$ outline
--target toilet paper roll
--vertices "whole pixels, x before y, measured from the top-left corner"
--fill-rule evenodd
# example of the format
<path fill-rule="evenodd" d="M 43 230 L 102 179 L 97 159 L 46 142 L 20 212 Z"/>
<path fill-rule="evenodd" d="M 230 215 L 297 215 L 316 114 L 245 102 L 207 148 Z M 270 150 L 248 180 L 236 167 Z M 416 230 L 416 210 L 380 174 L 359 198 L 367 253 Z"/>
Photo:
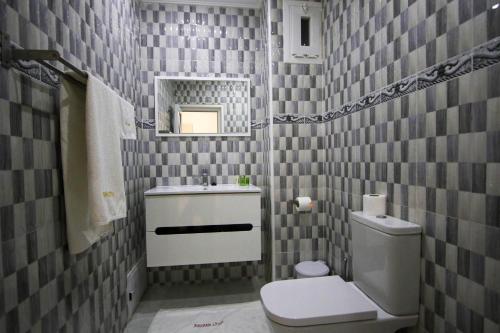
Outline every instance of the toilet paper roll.
<path fill-rule="evenodd" d="M 294 201 L 294 206 L 297 212 L 302 212 L 309 211 L 311 210 L 313 205 L 310 197 L 297 197 Z"/>
<path fill-rule="evenodd" d="M 364 194 L 363 197 L 363 214 L 374 216 L 379 215 L 386 215 L 386 195 L 382 194 Z"/>

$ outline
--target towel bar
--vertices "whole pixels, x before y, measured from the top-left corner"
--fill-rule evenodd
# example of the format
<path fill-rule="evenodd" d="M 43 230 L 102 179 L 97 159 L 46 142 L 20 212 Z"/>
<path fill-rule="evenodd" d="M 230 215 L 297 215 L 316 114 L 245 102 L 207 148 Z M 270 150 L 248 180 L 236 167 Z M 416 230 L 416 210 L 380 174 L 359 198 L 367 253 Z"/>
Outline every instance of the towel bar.
<path fill-rule="evenodd" d="M 70 78 L 74 79 L 73 77 L 67 76 L 65 72 L 50 64 L 46 61 L 57 61 L 69 68 L 78 75 L 83 82 L 79 80 L 76 80 L 82 83 L 87 79 L 87 73 L 78 68 L 62 57 L 58 51 L 54 50 L 19 49 L 15 48 L 11 44 L 9 35 L 2 33 L 0 38 L 1 44 L 1 61 L 3 66 L 9 69 L 14 61 L 23 60 L 27 61 L 32 60 L 39 62 L 42 65 L 59 74 L 60 75 L 64 75 Z"/>

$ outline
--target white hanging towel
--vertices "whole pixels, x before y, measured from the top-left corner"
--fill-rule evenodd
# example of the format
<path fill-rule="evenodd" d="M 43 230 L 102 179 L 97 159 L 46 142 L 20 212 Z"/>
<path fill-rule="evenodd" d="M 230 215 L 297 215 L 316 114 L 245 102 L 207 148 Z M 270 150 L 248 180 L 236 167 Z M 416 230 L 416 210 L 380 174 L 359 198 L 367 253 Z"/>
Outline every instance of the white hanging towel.
<path fill-rule="evenodd" d="M 88 197 L 89 211 L 91 223 L 98 225 L 106 225 L 114 220 L 126 217 L 126 202 L 121 154 L 121 132 L 122 128 L 121 109 L 121 98 L 111 89 L 90 74 L 87 81 L 85 121 L 86 127 L 88 182 Z"/>
<path fill-rule="evenodd" d="M 112 221 L 126 216 L 126 204 L 123 173 L 120 136 L 124 136 L 124 118 L 130 117 L 130 110 L 134 107 L 125 104 L 123 99 L 90 74 L 85 87 L 85 82 L 80 84 L 73 80 L 63 78 L 61 86 L 61 107 L 60 116 L 62 161 L 67 229 L 68 244 L 70 253 L 74 254 L 81 253 L 106 234 L 113 230 Z M 131 129 L 126 136 L 131 137 Z M 129 113 L 125 116 L 124 109 Z"/>
<path fill-rule="evenodd" d="M 133 105 L 124 99 L 119 97 L 120 102 L 121 126 L 121 139 L 137 139 L 137 136 L 135 122 L 135 111 Z"/>
<path fill-rule="evenodd" d="M 85 111 L 86 90 L 85 83 L 79 84 L 72 80 L 62 78 L 60 93 L 61 108 L 60 113 L 60 134 L 64 190 L 68 244 L 70 253 L 75 254 L 83 252 L 104 235 L 112 231 L 112 224 L 103 225 L 101 226 L 91 223 L 90 219 L 88 197 L 87 146 L 86 140 Z"/>

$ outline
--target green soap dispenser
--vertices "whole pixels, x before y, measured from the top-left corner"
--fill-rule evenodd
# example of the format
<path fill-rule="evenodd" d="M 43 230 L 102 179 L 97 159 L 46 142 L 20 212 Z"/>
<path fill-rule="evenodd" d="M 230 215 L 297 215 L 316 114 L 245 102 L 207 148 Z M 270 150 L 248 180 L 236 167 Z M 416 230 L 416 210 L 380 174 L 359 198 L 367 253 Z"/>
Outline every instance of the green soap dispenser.
<path fill-rule="evenodd" d="M 238 185 L 241 186 L 249 186 L 250 184 L 250 177 L 248 176 L 239 176 L 238 179 Z"/>

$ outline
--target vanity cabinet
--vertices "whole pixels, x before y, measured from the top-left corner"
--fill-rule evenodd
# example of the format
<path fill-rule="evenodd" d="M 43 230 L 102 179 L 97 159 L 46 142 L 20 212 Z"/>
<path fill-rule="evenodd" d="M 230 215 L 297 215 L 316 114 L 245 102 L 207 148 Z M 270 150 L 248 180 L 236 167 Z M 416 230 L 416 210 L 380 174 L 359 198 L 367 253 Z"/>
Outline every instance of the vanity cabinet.
<path fill-rule="evenodd" d="M 253 261 L 261 259 L 261 208 L 260 204 L 261 190 L 256 186 L 241 187 L 236 185 L 200 186 L 167 186 L 157 187 L 145 193 L 146 219 L 146 236 L 147 266 L 151 267 L 217 263 L 243 261 Z"/>

